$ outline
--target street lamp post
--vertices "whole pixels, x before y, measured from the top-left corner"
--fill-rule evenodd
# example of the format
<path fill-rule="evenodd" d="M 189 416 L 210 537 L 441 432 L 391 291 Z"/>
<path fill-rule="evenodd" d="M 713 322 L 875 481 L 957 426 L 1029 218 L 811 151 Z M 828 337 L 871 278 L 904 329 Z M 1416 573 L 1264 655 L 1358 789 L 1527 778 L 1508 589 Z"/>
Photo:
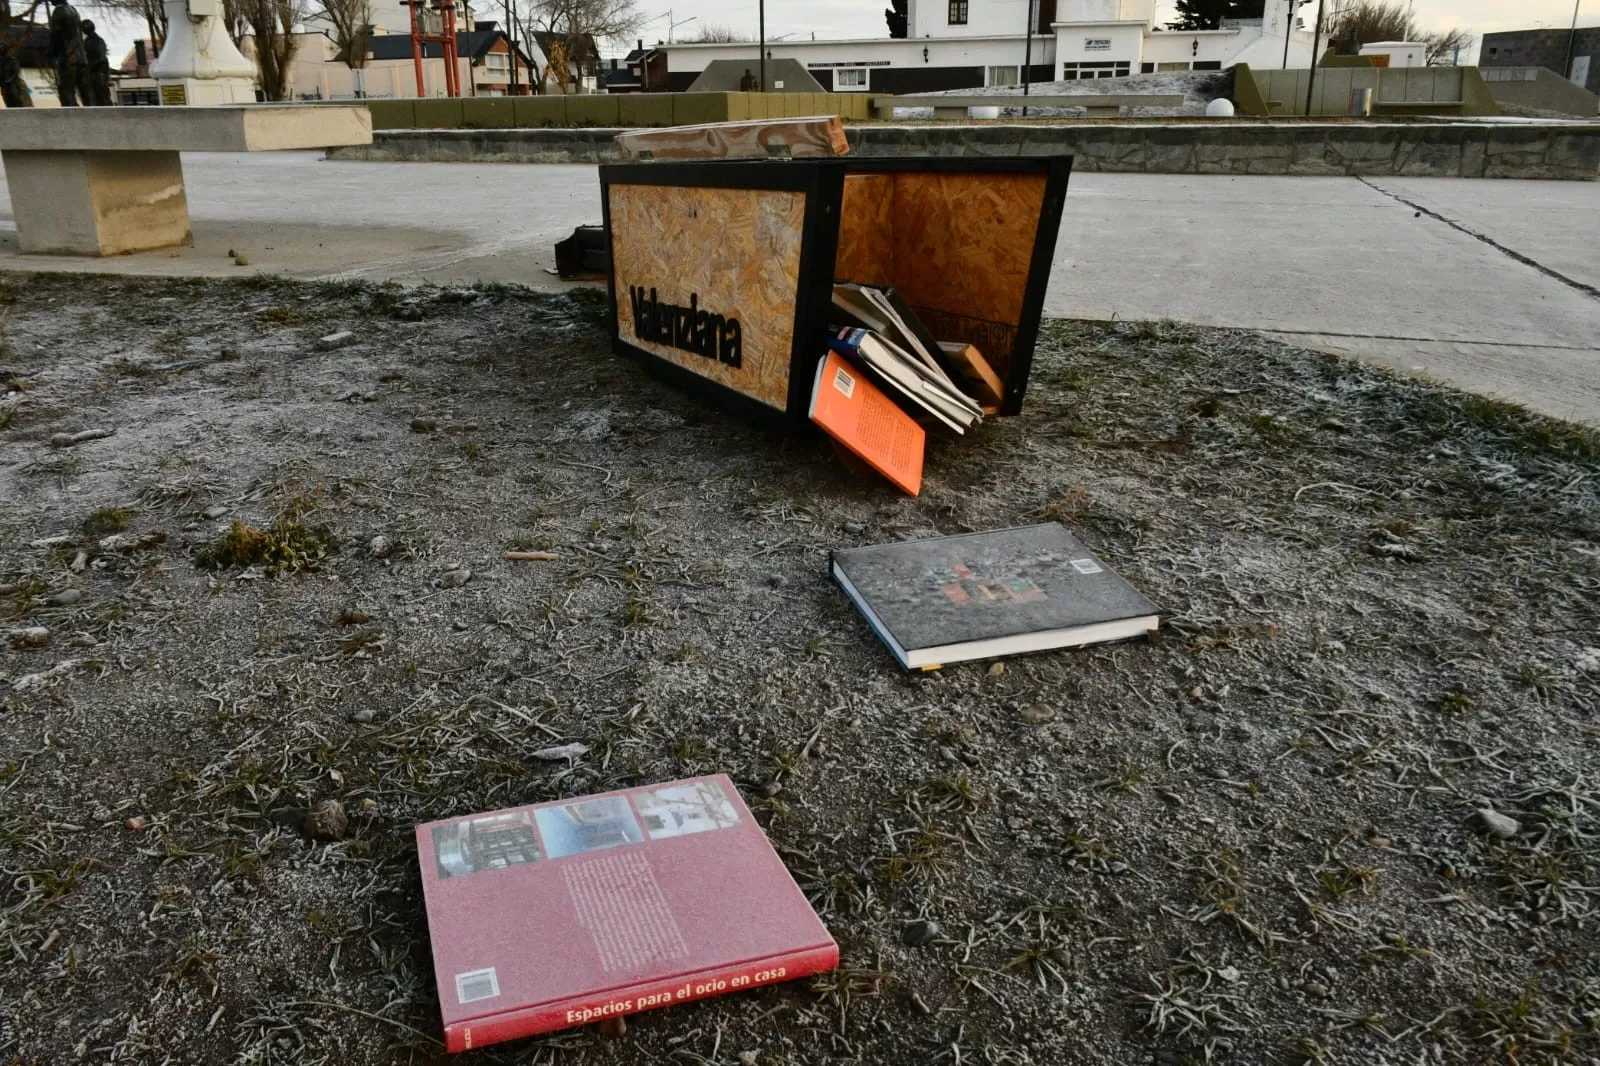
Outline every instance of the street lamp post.
<path fill-rule="evenodd" d="M 1565 68 L 1566 77 L 1570 80 L 1573 74 L 1573 61 L 1575 46 L 1575 39 L 1579 9 L 1582 0 L 1575 0 L 1574 11 L 1569 37 Z"/>
<path fill-rule="evenodd" d="M 1323 0 L 1318 0 L 1317 20 L 1314 32 L 1314 41 L 1311 55 L 1306 102 L 1306 117 L 1311 117 L 1313 93 L 1320 46 L 1320 32 L 1322 27 L 1323 9 Z"/>

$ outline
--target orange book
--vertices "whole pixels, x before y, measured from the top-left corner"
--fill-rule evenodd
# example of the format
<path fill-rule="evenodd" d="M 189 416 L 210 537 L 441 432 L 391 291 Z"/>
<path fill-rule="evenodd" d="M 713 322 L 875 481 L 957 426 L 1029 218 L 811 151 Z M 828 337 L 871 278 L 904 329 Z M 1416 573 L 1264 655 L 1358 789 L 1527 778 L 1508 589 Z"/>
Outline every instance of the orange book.
<path fill-rule="evenodd" d="M 945 355 L 954 363 L 968 387 L 966 391 L 982 405 L 986 414 L 994 414 L 1004 397 L 1005 385 L 975 346 L 961 342 L 940 342 L 940 347 Z"/>
<path fill-rule="evenodd" d="M 830 351 L 819 364 L 809 413 L 812 420 L 850 452 L 860 458 L 910 496 L 920 492 L 926 432 L 856 368 L 845 361 L 838 353 Z"/>

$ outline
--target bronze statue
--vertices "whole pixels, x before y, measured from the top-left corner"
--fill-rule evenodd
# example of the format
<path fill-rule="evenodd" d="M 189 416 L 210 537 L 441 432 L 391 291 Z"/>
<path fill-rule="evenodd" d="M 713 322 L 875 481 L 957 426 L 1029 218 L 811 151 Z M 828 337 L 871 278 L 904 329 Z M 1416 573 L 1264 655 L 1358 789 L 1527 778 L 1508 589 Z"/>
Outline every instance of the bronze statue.
<path fill-rule="evenodd" d="M 81 21 L 87 70 L 87 102 L 94 106 L 112 106 L 110 65 L 106 42 L 97 33 L 93 21 L 85 19 Z"/>
<path fill-rule="evenodd" d="M 80 91 L 87 98 L 87 70 L 82 23 L 78 11 L 66 0 L 53 0 L 54 6 L 49 23 L 49 56 L 55 68 L 60 105 L 66 107 L 79 106 Z"/>
<path fill-rule="evenodd" d="M 20 63 L 12 50 L 0 50 L 0 97 L 6 108 L 33 107 L 31 92 L 25 81 Z"/>

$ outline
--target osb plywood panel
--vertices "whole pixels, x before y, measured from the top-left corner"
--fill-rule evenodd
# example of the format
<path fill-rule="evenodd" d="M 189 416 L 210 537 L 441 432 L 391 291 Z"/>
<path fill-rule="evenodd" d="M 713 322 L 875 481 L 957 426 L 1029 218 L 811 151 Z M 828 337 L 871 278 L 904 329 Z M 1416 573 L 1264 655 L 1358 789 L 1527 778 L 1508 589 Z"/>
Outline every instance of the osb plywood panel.
<path fill-rule="evenodd" d="M 840 230 L 835 265 L 835 280 L 880 285 L 893 284 L 895 250 L 893 210 L 895 177 L 890 174 L 856 174 L 845 176 L 840 215 Z"/>
<path fill-rule="evenodd" d="M 614 138 L 622 158 L 632 160 L 646 155 L 656 160 L 731 158 L 766 158 L 777 150 L 786 151 L 793 158 L 835 157 L 846 154 L 849 149 L 842 122 L 836 117 L 820 117 L 715 123 L 621 133 Z"/>
<path fill-rule="evenodd" d="M 1021 316 L 1046 180 L 1045 174 L 951 173 L 907 173 L 896 174 L 893 204 L 894 285 L 939 339 L 975 344 L 1002 378 L 1006 378 Z"/>
<path fill-rule="evenodd" d="M 806 194 L 794 191 L 616 185 L 609 186 L 613 281 L 618 305 L 618 328 L 622 340 L 781 411 L 787 404 Z"/>

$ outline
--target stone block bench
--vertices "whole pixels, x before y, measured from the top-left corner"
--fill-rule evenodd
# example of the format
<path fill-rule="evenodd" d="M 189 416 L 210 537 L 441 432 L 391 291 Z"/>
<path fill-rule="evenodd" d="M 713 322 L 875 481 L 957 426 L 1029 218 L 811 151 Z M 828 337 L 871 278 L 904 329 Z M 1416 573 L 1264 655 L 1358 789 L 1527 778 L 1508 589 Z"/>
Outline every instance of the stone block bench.
<path fill-rule="evenodd" d="M 323 148 L 371 144 L 371 116 L 366 106 L 292 105 L 246 105 L 223 107 L 153 107 L 0 109 L 0 149 L 22 252 L 106 256 L 183 244 L 191 235 L 180 152 L 243 152 Z"/>
<path fill-rule="evenodd" d="M 1057 94 L 1024 96 L 1017 95 L 967 96 L 927 95 L 877 96 L 872 101 L 874 112 L 880 120 L 894 120 L 894 109 L 932 107 L 936 120 L 962 120 L 968 118 L 968 109 L 974 107 L 1016 108 L 1021 107 L 1084 107 L 1089 117 L 1117 117 L 1125 107 L 1152 107 L 1175 108 L 1183 104 L 1184 96 L 1176 94 Z"/>

